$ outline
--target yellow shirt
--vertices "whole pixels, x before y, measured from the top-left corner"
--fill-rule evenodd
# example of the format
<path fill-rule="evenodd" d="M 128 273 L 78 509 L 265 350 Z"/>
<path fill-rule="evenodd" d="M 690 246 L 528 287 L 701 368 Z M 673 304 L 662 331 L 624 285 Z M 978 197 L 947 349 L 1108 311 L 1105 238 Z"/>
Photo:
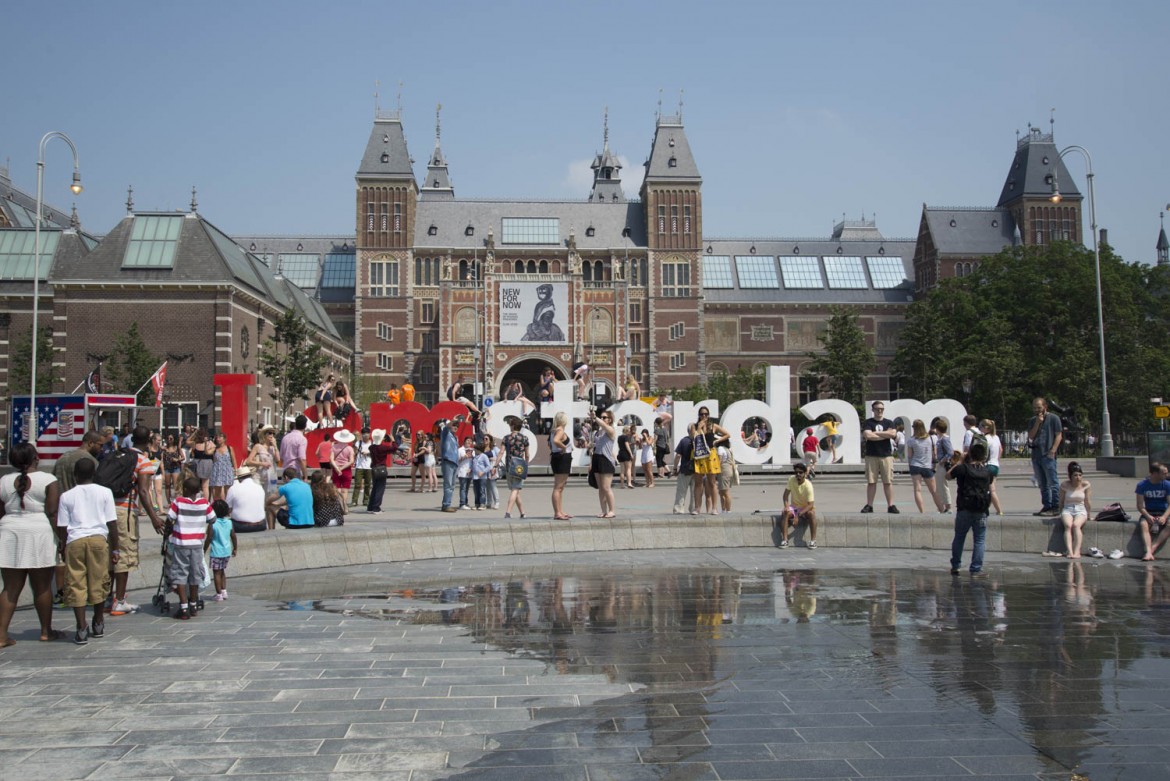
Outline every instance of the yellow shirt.
<path fill-rule="evenodd" d="M 798 508 L 802 508 L 806 507 L 814 502 L 814 489 L 811 481 L 806 478 L 802 485 L 794 475 L 788 479 L 787 488 L 789 496 L 789 504 Z"/>

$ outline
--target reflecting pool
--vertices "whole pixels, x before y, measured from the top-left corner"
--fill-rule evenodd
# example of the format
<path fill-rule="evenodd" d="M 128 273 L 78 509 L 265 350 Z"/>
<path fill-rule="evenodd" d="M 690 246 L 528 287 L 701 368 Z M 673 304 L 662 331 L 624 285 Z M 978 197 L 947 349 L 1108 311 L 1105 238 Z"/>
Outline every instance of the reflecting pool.
<path fill-rule="evenodd" d="M 368 622 L 395 636 L 410 628 L 445 627 L 466 643 L 429 646 L 433 656 L 404 654 L 419 665 L 403 674 L 427 676 L 423 659 L 445 672 L 451 696 L 508 698 L 508 715 L 473 723 L 486 737 L 483 750 L 452 751 L 446 768 L 426 778 L 732 779 L 993 776 L 997 778 L 1164 779 L 1170 771 L 1170 571 L 1164 566 L 1024 561 L 981 578 L 949 576 L 945 568 L 813 568 L 802 560 L 771 556 L 767 568 L 749 569 L 701 564 L 609 566 L 598 556 L 580 565 L 498 567 L 485 573 L 408 576 L 391 567 L 369 567 L 239 580 L 235 588 L 280 610 L 298 610 Z M 536 664 L 522 676 L 507 675 L 512 659 Z M 469 648 L 500 674 L 471 666 Z"/>

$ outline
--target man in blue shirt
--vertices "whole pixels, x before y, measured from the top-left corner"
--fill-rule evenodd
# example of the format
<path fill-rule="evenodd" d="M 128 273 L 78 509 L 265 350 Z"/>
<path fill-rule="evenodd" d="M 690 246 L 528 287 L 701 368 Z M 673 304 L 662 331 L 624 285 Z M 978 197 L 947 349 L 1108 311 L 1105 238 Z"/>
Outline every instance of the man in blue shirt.
<path fill-rule="evenodd" d="M 269 495 L 266 500 L 266 509 L 269 515 L 269 525 L 272 529 L 274 520 L 291 529 L 314 528 L 313 498 L 310 486 L 298 478 L 298 473 L 295 467 L 289 467 L 284 470 L 283 474 L 285 481 L 276 492 Z"/>
<path fill-rule="evenodd" d="M 1155 553 L 1170 537 L 1170 480 L 1167 480 L 1163 465 L 1155 461 L 1149 464 L 1149 476 L 1138 484 L 1135 490 L 1137 509 L 1139 513 L 1139 526 L 1145 548 L 1144 561 L 1155 561 Z"/>
<path fill-rule="evenodd" d="M 439 459 L 443 483 L 442 512 L 456 512 L 456 508 L 452 504 L 459 458 L 459 449 L 456 431 L 465 418 L 461 415 L 443 425 L 440 435 Z"/>
<path fill-rule="evenodd" d="M 1059 500 L 1059 487 L 1060 483 L 1057 470 L 1057 454 L 1063 437 L 1060 417 L 1048 411 L 1047 400 L 1039 397 L 1033 400 L 1034 417 L 1029 421 L 1028 438 L 1031 444 L 1031 457 L 1034 473 L 1037 479 L 1042 501 L 1042 509 L 1033 515 L 1055 517 L 1060 515 Z"/>

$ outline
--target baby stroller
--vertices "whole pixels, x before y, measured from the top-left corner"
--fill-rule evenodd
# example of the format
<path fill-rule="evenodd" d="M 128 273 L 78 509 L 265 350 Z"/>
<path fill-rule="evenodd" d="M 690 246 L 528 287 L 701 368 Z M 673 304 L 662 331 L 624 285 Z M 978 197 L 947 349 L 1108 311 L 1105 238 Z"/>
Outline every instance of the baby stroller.
<path fill-rule="evenodd" d="M 170 606 L 167 600 L 168 595 L 175 592 L 175 588 L 168 581 L 167 575 L 170 561 L 170 549 L 169 540 L 172 530 L 172 524 L 168 521 L 165 526 L 161 546 L 161 557 L 162 561 L 159 581 L 155 593 L 152 598 L 152 605 L 157 608 L 164 614 L 169 614 Z M 197 609 L 201 611 L 204 609 L 204 600 L 200 597 L 196 602 Z"/>

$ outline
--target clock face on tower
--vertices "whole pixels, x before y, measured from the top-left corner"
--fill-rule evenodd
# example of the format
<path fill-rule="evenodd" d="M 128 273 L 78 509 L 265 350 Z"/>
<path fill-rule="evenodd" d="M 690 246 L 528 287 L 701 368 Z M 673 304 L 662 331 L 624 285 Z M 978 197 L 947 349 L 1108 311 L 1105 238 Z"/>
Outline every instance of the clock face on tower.
<path fill-rule="evenodd" d="M 240 337 L 240 350 L 242 358 L 246 358 L 249 356 L 250 346 L 250 336 L 248 327 L 246 325 L 241 328 Z"/>

